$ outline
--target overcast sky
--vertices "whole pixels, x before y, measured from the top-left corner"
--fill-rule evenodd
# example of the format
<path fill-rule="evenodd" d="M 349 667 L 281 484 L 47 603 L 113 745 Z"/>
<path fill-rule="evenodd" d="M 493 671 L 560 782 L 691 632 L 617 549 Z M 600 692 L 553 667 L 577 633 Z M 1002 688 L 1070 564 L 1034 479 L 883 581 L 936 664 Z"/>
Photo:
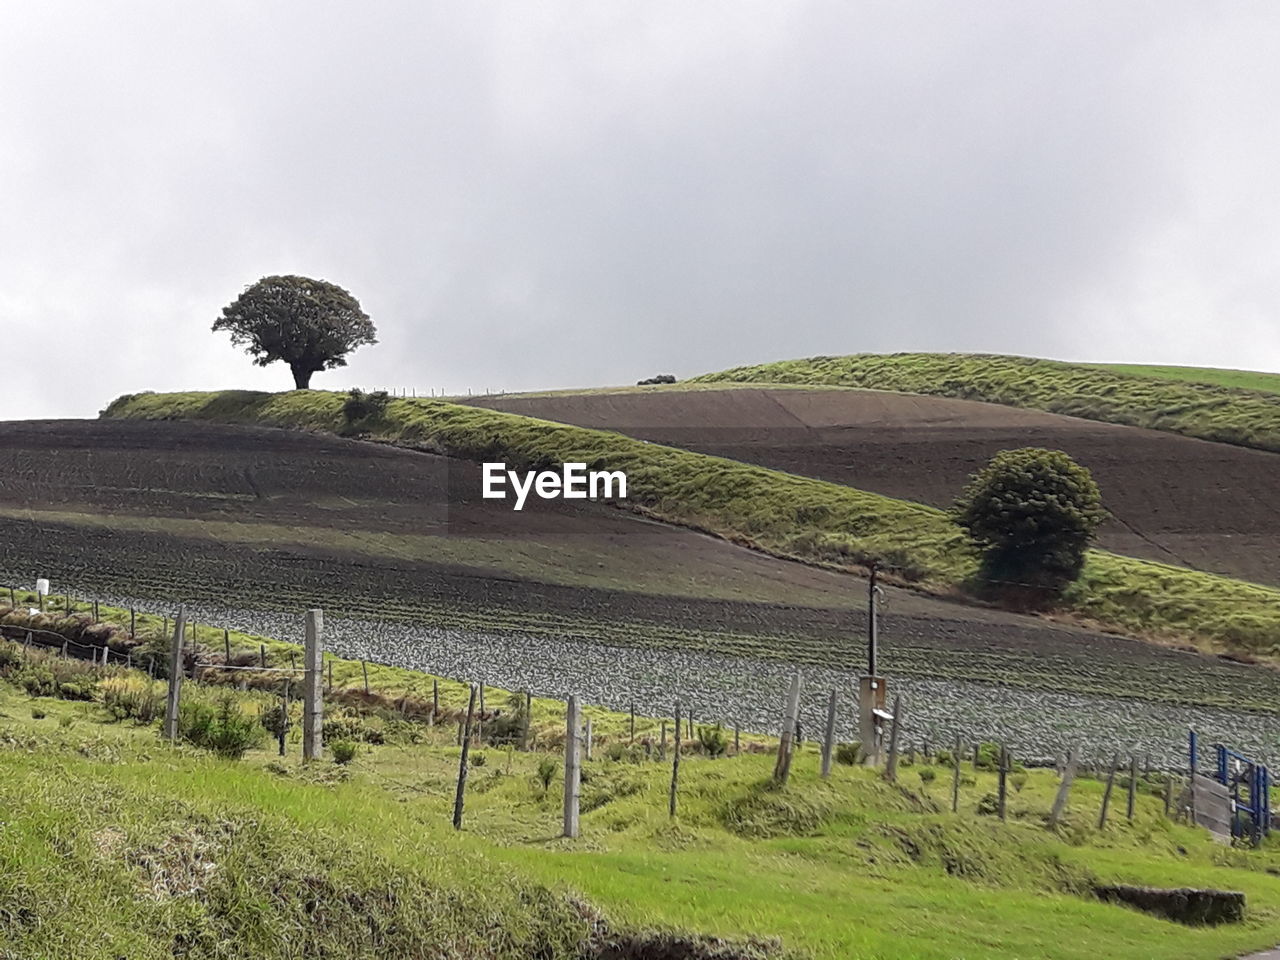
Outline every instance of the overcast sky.
<path fill-rule="evenodd" d="M 684 376 L 734 365 L 822 353 L 907 350 L 974 350 L 1096 360 L 1153 361 L 1280 370 L 1280 3 L 1266 2 L 1051 3 L 637 2 L 383 2 L 41 3 L 0 5 L 0 326 L 6 353 L 0 377 L 0 418 L 93 415 L 115 395 L 140 389 L 289 388 L 287 367 L 258 368 L 210 327 L 222 307 L 263 274 L 300 273 L 334 281 L 357 295 L 382 339 L 312 384 L 491 390 L 627 383 L 662 371 Z"/>

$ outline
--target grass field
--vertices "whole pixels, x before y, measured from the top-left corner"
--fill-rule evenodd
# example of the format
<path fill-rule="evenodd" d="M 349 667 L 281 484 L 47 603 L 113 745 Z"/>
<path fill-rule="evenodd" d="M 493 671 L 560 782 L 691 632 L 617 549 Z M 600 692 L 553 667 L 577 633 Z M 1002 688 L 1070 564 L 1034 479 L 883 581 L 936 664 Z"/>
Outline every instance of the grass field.
<path fill-rule="evenodd" d="M 692 527 L 781 556 L 833 566 L 854 566 L 876 560 L 903 580 L 937 592 L 957 594 L 976 569 L 976 561 L 960 530 L 939 510 L 821 481 L 631 439 L 619 435 L 431 400 L 393 400 L 379 423 L 364 425 L 371 436 L 469 459 L 501 457 L 517 467 L 540 468 L 563 461 L 583 461 L 592 469 L 622 469 L 628 474 L 629 505 L 663 520 Z M 1192 640 L 1212 649 L 1270 657 L 1280 651 L 1280 591 L 1224 577 L 1093 551 L 1082 577 L 1061 602 L 1063 612 L 1105 627 L 1138 635 Z M 205 420 L 334 431 L 344 431 L 341 394 L 309 391 L 274 394 L 242 392 L 138 395 L 119 398 L 103 415 L 110 417 Z"/>
<path fill-rule="evenodd" d="M 586 957 L 583 900 L 604 913 L 614 931 L 671 930 L 780 941 L 788 956 L 833 960 L 982 960 L 990 958 L 1211 960 L 1280 942 L 1280 850 L 1237 851 L 1212 844 L 1205 833 L 1165 820 L 1158 784 L 1141 785 L 1133 824 L 1125 821 L 1123 792 L 1114 797 L 1106 829 L 1096 827 L 1102 784 L 1079 779 L 1059 832 L 1042 826 L 1057 783 L 1051 772 L 1031 770 L 1011 788 L 1008 824 L 977 812 L 995 790 L 995 773 L 963 763 L 958 814 L 950 813 L 950 766 L 903 763 L 896 786 L 867 769 L 836 765 L 831 781 L 820 781 L 813 747 L 798 752 L 787 788 L 767 789 L 768 754 L 682 759 L 677 820 L 666 815 L 670 764 L 601 752 L 584 767 L 582 837 L 559 839 L 559 784 L 543 789 L 533 771 L 559 754 L 485 749 L 470 771 L 464 832 L 449 828 L 458 757 L 451 730 L 413 725 L 380 745 L 364 745 L 350 766 L 300 763 L 295 733 L 285 760 L 259 747 L 237 763 L 158 741 L 154 725 L 109 721 L 100 704 L 29 697 L 0 681 L 0 794 L 7 826 L 0 834 L 0 946 L 11 955 L 144 960 L 181 954 L 192 958 L 379 957 Z M 1194 929 L 1096 901 L 1089 893 L 1095 881 L 1244 890 L 1249 914 L 1239 926 Z M 261 709 L 253 694 L 238 694 L 240 710 Z M 727 953 L 727 957 L 783 956 L 782 950 Z M 187 696 L 217 695 L 195 684 Z"/>
<path fill-rule="evenodd" d="M 1170 431 L 1203 439 L 1242 445 L 1280 452 L 1280 397 L 1273 392 L 1215 383 L 1191 382 L 1189 377 L 1162 379 L 1149 372 L 1141 374 L 1118 368 L 1009 356 L 977 354 L 858 354 L 839 357 L 817 357 L 746 366 L 693 378 L 693 383 L 744 382 L 844 386 L 954 397 L 1035 409 L 1118 424 Z"/>
<path fill-rule="evenodd" d="M 1176 380 L 1246 390 L 1280 394 L 1280 373 L 1200 367 L 1108 363 L 1104 364 L 1085 364 L 1122 374 L 1166 380 Z"/>

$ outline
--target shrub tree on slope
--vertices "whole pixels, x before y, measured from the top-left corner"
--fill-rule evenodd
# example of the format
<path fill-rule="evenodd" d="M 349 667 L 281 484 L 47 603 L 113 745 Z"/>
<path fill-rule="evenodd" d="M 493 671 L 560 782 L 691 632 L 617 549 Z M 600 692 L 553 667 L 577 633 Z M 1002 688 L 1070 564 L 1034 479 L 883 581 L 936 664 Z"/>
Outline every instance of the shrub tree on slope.
<path fill-rule="evenodd" d="M 1086 552 L 1104 515 L 1099 489 L 1089 470 L 1060 451 L 1034 448 L 1001 451 L 972 478 L 953 508 L 953 517 L 982 552 L 980 577 L 988 591 L 1057 595 L 1080 575 Z"/>

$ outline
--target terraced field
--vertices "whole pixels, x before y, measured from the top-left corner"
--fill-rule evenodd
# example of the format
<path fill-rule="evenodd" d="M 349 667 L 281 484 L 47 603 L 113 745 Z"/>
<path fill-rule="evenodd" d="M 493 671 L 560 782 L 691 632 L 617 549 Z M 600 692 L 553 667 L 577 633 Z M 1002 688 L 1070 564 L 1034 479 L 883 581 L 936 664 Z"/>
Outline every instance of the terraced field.
<path fill-rule="evenodd" d="M 1100 533 L 1100 547 L 1120 553 L 1273 585 L 1280 581 L 1280 455 L 1160 432 L 975 401 L 844 388 L 756 388 L 744 384 L 715 391 L 706 383 L 698 388 L 473 399 L 474 405 L 601 429 L 836 482 L 898 498 L 946 507 L 973 473 L 1002 448 L 1041 446 L 1064 450 L 1095 472 L 1111 517 Z"/>
<path fill-rule="evenodd" d="M 278 637 L 297 627 L 297 611 L 320 604 L 338 625 L 333 643 L 342 652 L 561 696 L 569 683 L 594 702 L 621 708 L 636 701 L 661 709 L 677 695 L 700 703 L 708 716 L 771 728 L 777 688 L 790 663 L 810 667 L 817 684 L 848 688 L 864 657 L 864 582 L 852 577 L 771 559 L 689 531 L 653 524 L 604 506 L 554 507 L 522 517 L 474 499 L 474 467 L 420 453 L 297 432 L 145 421 L 94 421 L 0 426 L 0 573 L 25 583 L 42 574 L 85 595 L 132 597 L 142 605 L 185 601 L 206 608 L 206 622 L 246 626 Z M 1053 752 L 1069 739 L 1108 744 L 1124 736 L 1155 756 L 1176 757 L 1188 721 L 1268 751 L 1280 748 L 1280 722 L 1271 715 L 1280 701 L 1280 673 L 891 589 L 884 612 L 882 663 L 919 701 L 911 735 L 939 739 L 961 722 L 969 735 L 1007 735 L 1029 749 Z"/>

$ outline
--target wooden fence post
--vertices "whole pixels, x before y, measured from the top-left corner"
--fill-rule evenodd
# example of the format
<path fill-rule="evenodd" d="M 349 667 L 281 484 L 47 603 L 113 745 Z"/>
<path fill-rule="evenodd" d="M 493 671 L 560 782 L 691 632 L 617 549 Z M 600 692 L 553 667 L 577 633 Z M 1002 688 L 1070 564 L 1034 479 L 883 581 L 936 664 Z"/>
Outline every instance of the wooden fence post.
<path fill-rule="evenodd" d="M 798 670 L 792 677 L 785 708 L 781 737 L 779 743 L 773 776 L 774 783 L 785 785 L 788 781 L 796 722 L 796 716 L 798 711 L 801 685 L 801 675 Z"/>
<path fill-rule="evenodd" d="M 229 639 L 229 630 L 224 627 L 224 664 L 231 664 L 231 653 Z"/>
<path fill-rule="evenodd" d="M 1136 756 L 1131 756 L 1130 761 L 1130 772 L 1127 795 L 1126 816 L 1127 821 L 1132 822 L 1135 814 L 1136 794 L 1136 790 L 1138 767 Z"/>
<path fill-rule="evenodd" d="M 962 745 L 960 736 L 956 733 L 955 738 L 955 746 L 952 759 L 953 763 L 953 775 L 951 807 L 953 813 L 958 813 L 958 805 L 961 774 L 961 761 Z"/>
<path fill-rule="evenodd" d="M 176 626 L 171 643 L 170 666 L 163 733 L 165 738 L 175 741 L 178 735 L 178 721 L 181 685 L 183 675 L 182 664 L 185 621 L 185 605 L 180 605 L 177 612 Z"/>
<path fill-rule="evenodd" d="M 567 704 L 565 747 L 565 770 L 563 816 L 563 837 L 576 838 L 579 834 L 580 770 L 579 759 L 579 741 L 581 736 L 579 703 L 576 695 L 570 695 Z"/>
<path fill-rule="evenodd" d="M 136 612 L 134 608 L 130 606 L 130 637 L 136 637 Z"/>
<path fill-rule="evenodd" d="M 362 659 L 361 664 L 362 668 L 364 691 L 367 695 L 369 692 L 369 682 L 367 665 L 367 661 Z"/>
<path fill-rule="evenodd" d="M 588 717 L 585 722 L 584 751 L 584 757 L 586 761 L 590 762 L 592 758 L 593 736 L 592 719 Z"/>
<path fill-rule="evenodd" d="M 1064 772 L 1051 811 L 1048 824 L 1051 828 L 1056 826 L 1060 822 L 1065 810 L 1069 794 L 1077 772 L 1079 747 L 1072 747 L 1068 752 Z"/>
<path fill-rule="evenodd" d="M 899 736 L 901 725 L 901 695 L 896 695 L 894 701 L 889 753 L 885 774 L 886 779 L 891 782 L 896 782 Z"/>
<path fill-rule="evenodd" d="M 1000 744 L 998 750 L 998 817 L 1003 821 L 1007 819 L 1007 777 L 1009 770 L 1009 754 L 1004 744 Z"/>
<path fill-rule="evenodd" d="M 1174 778 L 1172 772 L 1166 774 L 1166 779 L 1164 795 L 1164 810 L 1166 818 L 1169 817 L 1173 806 L 1174 786 Z"/>
<path fill-rule="evenodd" d="M 740 754 L 740 725 L 735 723 L 734 734 L 734 750 L 735 756 Z"/>
<path fill-rule="evenodd" d="M 282 757 L 286 755 L 286 739 L 288 724 L 288 709 L 290 689 L 290 682 L 288 678 L 283 678 L 280 712 L 280 721 L 278 735 L 278 754 Z"/>
<path fill-rule="evenodd" d="M 630 716 L 629 721 L 629 742 L 634 744 L 635 736 L 635 708 L 634 703 L 631 703 L 629 707 L 629 712 Z"/>
<path fill-rule="evenodd" d="M 321 610 L 313 608 L 307 611 L 305 622 L 303 713 L 303 760 L 320 759 L 323 749 L 323 700 L 321 686 L 322 681 L 323 633 L 323 615 Z"/>
<path fill-rule="evenodd" d="M 1115 777 L 1119 764 L 1119 754 L 1114 754 L 1112 760 L 1106 783 L 1098 821 L 1098 830 L 1105 828 L 1109 803 Z"/>
<path fill-rule="evenodd" d="M 659 757 L 660 760 L 665 760 L 667 747 L 667 722 L 664 718 L 661 722 Z"/>
<path fill-rule="evenodd" d="M 669 815 L 672 819 L 676 816 L 677 806 L 678 777 L 681 751 L 681 711 L 679 699 L 675 704 L 674 718 L 675 722 L 674 731 L 674 750 L 672 774 L 669 790 Z M 665 721 L 663 727 L 663 746 L 665 751 Z"/>
<path fill-rule="evenodd" d="M 265 644 L 260 644 L 260 668 L 266 668 L 267 664 L 267 657 L 265 648 Z"/>
<path fill-rule="evenodd" d="M 825 733 L 821 758 L 821 778 L 826 779 L 830 777 L 834 745 L 837 708 L 837 691 L 833 688 L 829 694 Z"/>
<path fill-rule="evenodd" d="M 470 684 L 469 699 L 464 731 L 461 737 L 462 742 L 453 815 L 453 827 L 459 831 L 462 827 L 465 790 L 468 769 L 469 747 L 471 738 L 470 729 L 476 704 L 476 688 L 474 684 Z"/>

